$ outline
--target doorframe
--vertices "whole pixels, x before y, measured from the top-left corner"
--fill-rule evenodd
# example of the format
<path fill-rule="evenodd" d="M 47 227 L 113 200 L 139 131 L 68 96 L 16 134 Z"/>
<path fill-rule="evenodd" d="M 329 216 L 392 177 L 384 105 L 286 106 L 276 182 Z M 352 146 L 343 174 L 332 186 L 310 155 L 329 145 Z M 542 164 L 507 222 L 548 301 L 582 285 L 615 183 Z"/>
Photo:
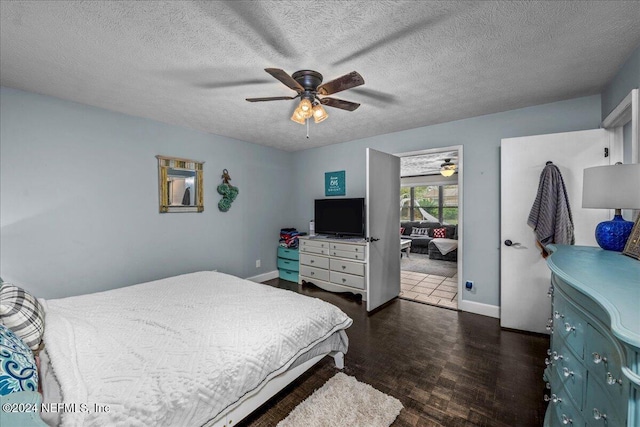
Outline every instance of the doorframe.
<path fill-rule="evenodd" d="M 410 156 L 443 152 L 457 150 L 458 152 L 458 251 L 457 268 L 458 294 L 457 298 L 458 310 L 463 311 L 462 308 L 463 275 L 464 231 L 463 210 L 464 193 L 463 176 L 464 172 L 463 161 L 463 145 L 455 145 L 451 146 L 446 146 L 413 151 L 408 152 L 392 153 L 400 158 Z"/>

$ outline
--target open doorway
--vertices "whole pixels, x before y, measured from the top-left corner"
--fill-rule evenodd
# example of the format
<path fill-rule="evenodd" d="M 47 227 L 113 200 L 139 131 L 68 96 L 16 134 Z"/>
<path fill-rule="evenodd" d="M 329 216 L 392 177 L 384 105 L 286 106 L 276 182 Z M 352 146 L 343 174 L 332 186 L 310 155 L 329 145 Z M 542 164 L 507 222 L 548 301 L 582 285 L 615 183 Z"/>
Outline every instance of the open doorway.
<path fill-rule="evenodd" d="M 462 146 L 453 146 L 400 154 L 401 160 L 400 214 L 401 252 L 401 298 L 457 310 L 460 291 L 459 271 L 461 263 L 462 173 Z"/>

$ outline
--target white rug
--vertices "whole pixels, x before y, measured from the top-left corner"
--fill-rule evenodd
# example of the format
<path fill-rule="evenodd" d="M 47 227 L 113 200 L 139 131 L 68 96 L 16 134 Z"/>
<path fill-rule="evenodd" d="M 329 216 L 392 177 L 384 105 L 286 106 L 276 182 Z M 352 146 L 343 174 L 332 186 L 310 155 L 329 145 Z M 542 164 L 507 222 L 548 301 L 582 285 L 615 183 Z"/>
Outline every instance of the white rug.
<path fill-rule="evenodd" d="M 374 388 L 340 372 L 330 379 L 324 385 L 296 407 L 277 427 L 389 427 L 397 417 L 403 407 L 399 400 L 379 391 Z"/>

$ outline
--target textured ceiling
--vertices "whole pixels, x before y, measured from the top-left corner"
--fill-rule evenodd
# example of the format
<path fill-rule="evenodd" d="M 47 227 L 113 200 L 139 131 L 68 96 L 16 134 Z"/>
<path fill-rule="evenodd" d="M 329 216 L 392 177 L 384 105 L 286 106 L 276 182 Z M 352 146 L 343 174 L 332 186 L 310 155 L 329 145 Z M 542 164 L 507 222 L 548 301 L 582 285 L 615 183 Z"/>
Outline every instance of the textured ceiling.
<path fill-rule="evenodd" d="M 438 174 L 440 173 L 441 166 L 446 159 L 455 164 L 458 165 L 458 150 L 437 152 L 424 154 L 405 156 L 401 157 L 401 177 L 405 177 L 420 176 Z"/>
<path fill-rule="evenodd" d="M 58 1 L 40 2 L 4 1 L 0 3 L 0 84 L 287 150 L 299 150 L 527 106 L 599 93 L 640 43 L 640 1 L 511 2 L 317 1 L 187 1 L 165 2 L 139 1 Z M 355 70 L 364 77 L 365 85 L 339 93 L 335 97 L 363 104 L 354 113 L 327 107 L 329 118 L 321 124 L 310 124 L 310 139 L 305 139 L 306 128 L 289 120 L 297 101 L 245 102 L 246 97 L 291 96 L 296 94 L 266 73 L 263 68 L 281 68 L 290 74 L 304 68 L 321 72 L 327 81 Z"/>

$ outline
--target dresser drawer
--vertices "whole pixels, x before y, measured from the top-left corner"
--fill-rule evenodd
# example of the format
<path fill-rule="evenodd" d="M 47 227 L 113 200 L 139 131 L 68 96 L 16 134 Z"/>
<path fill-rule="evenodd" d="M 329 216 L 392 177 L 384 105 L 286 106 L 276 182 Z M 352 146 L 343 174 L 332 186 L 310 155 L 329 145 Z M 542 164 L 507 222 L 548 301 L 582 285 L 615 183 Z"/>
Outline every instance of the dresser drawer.
<path fill-rule="evenodd" d="M 553 333 L 555 342 L 563 342 L 574 351 L 581 360 L 584 359 L 584 342 L 587 323 L 582 316 L 578 314 L 572 306 L 564 298 L 557 290 L 554 300 L 554 311 L 558 313 L 554 320 Z"/>
<path fill-rule="evenodd" d="M 325 257 L 308 254 L 300 254 L 300 262 L 301 264 L 324 269 L 329 269 L 329 258 Z"/>
<path fill-rule="evenodd" d="M 352 287 L 360 289 L 365 289 L 365 280 L 363 276 L 358 276 L 332 271 L 330 273 L 330 282 L 341 285 L 346 286 Z"/>
<path fill-rule="evenodd" d="M 330 243 L 328 241 L 321 239 L 299 239 L 299 247 L 302 248 L 314 248 L 329 249 L 329 247 Z"/>
<path fill-rule="evenodd" d="M 312 267 L 302 264 L 304 265 L 300 265 L 300 275 L 305 276 L 311 278 L 316 278 L 320 280 L 329 281 L 329 270 Z"/>
<path fill-rule="evenodd" d="M 300 251 L 304 253 L 312 253 L 324 255 L 328 255 L 329 251 L 329 248 L 323 248 L 311 246 L 303 246 L 305 247 L 300 247 Z"/>
<path fill-rule="evenodd" d="M 553 361 L 558 380 L 566 391 L 571 395 L 577 408 L 582 410 L 583 398 L 583 391 L 587 376 L 586 370 L 579 360 L 576 359 L 572 352 L 568 351 L 564 345 L 558 346 L 557 354 L 553 353 L 550 357 Z"/>
<path fill-rule="evenodd" d="M 354 252 L 363 253 L 365 252 L 365 246 L 363 245 L 358 245 L 348 244 L 330 242 L 330 249 L 335 250 L 350 252 Z"/>
<path fill-rule="evenodd" d="M 293 260 L 278 258 L 277 263 L 278 270 L 279 269 L 283 269 L 293 271 L 299 271 L 299 263 L 297 260 Z"/>
<path fill-rule="evenodd" d="M 588 426 L 626 426 L 626 421 L 627 409 L 629 396 L 628 383 L 625 383 L 626 387 L 623 385 L 605 386 L 589 378 L 586 394 L 585 408 L 583 412 L 587 420 Z"/>
<path fill-rule="evenodd" d="M 283 258 L 291 260 L 298 260 L 299 258 L 299 253 L 298 249 L 292 249 L 283 247 L 279 246 L 281 247 L 278 247 L 278 252 L 277 256 L 280 258 Z"/>
<path fill-rule="evenodd" d="M 612 337 L 606 333 L 601 333 L 595 329 L 593 325 L 589 324 L 587 330 L 587 335 L 585 357 L 585 363 L 591 373 L 592 377 L 598 379 L 603 384 L 609 384 L 615 380 L 623 378 L 621 368 L 623 358 L 614 342 Z"/>
<path fill-rule="evenodd" d="M 360 276 L 364 276 L 365 272 L 365 267 L 364 263 L 360 263 L 336 259 L 330 259 L 330 270 L 334 271 L 356 275 Z"/>
<path fill-rule="evenodd" d="M 331 249 L 330 251 L 330 255 L 336 257 L 352 259 L 364 261 L 365 257 L 365 254 L 361 252 L 343 251 Z"/>
<path fill-rule="evenodd" d="M 291 270 L 280 269 L 279 272 L 279 278 L 285 280 L 298 283 L 298 280 L 299 276 L 298 271 L 289 271 Z"/>
<path fill-rule="evenodd" d="M 554 405 L 551 409 L 551 414 L 550 427 L 556 427 L 566 426 L 575 427 L 585 427 L 585 422 L 580 411 L 568 402 L 560 405 Z"/>

